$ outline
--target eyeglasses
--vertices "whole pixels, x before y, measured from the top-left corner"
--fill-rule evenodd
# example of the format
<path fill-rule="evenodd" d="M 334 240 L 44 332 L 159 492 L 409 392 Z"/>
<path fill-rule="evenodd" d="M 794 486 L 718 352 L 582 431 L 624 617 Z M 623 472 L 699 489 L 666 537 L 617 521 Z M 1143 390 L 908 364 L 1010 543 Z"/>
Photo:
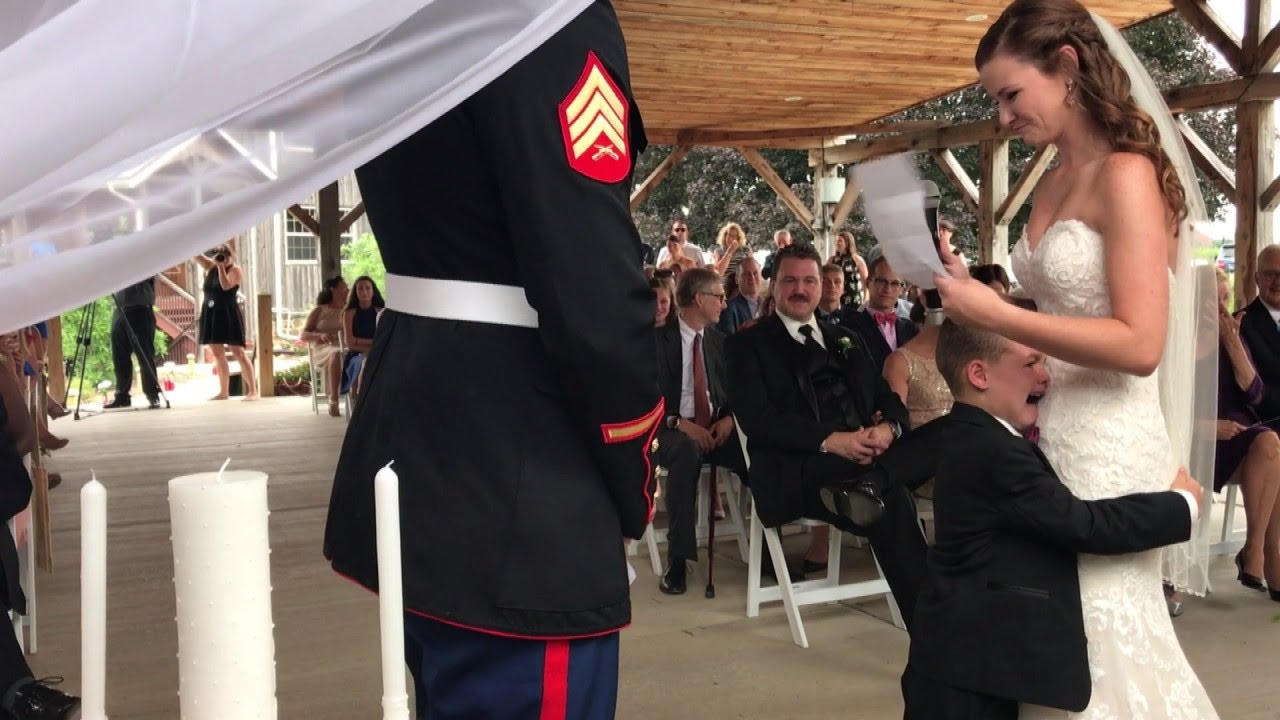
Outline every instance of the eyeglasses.
<path fill-rule="evenodd" d="M 722 292 L 719 293 L 707 291 L 703 291 L 698 293 L 700 295 L 706 295 L 716 297 L 719 301 L 723 302 L 725 300 L 726 294 Z"/>
<path fill-rule="evenodd" d="M 884 278 L 876 277 L 870 281 L 873 285 L 880 286 L 887 286 L 893 289 L 900 289 L 905 288 L 907 284 L 905 282 L 898 280 L 888 280 Z"/>
<path fill-rule="evenodd" d="M 1258 279 L 1268 283 L 1274 282 L 1278 279 L 1280 279 L 1280 271 L 1272 270 L 1258 270 L 1257 275 Z"/>

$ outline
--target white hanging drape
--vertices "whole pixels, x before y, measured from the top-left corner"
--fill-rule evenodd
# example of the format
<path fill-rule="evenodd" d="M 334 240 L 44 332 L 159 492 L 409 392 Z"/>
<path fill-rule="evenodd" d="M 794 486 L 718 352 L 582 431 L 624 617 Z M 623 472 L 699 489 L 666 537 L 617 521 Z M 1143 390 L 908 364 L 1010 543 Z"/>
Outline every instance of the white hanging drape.
<path fill-rule="evenodd" d="M 46 319 L 174 265 L 248 228 L 372 159 L 489 83 L 578 15 L 591 0 L 30 0 L 0 5 L 0 96 L 8 107 L 0 116 L 0 292 L 0 333 Z"/>

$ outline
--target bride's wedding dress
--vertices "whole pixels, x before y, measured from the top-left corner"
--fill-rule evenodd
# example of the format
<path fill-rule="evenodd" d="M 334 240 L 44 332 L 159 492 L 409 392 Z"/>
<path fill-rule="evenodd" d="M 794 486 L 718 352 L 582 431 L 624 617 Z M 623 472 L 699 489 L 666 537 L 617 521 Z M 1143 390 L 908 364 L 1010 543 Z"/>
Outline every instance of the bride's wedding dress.
<path fill-rule="evenodd" d="M 1081 714 L 1024 705 L 1020 720 L 1078 718 L 1093 720 L 1212 720 L 1218 717 L 1203 687 L 1184 656 L 1168 614 L 1162 586 L 1159 551 L 1117 556 L 1080 555 L 1079 574 L 1092 684 L 1091 705 Z M 1051 388 L 1039 408 L 1040 446 L 1066 486 L 1080 499 L 1096 499 L 1168 489 L 1177 468 L 1161 410 L 1157 376 L 1138 377 L 1122 373 L 1087 369 L 1050 358 Z M 1111 314 L 1101 235 L 1081 222 L 1068 220 L 1050 226 L 1033 251 L 1024 236 L 1014 248 L 1011 259 L 1017 278 L 1037 304 L 1040 312 L 1063 316 L 1103 317 Z"/>

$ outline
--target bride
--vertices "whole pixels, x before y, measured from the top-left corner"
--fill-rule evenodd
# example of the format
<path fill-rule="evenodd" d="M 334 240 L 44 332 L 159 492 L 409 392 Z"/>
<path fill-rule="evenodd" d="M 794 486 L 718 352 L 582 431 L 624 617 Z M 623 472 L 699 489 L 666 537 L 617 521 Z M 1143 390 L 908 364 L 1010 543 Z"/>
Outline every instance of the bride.
<path fill-rule="evenodd" d="M 1168 355 L 1172 269 L 1187 261 L 1188 189 L 1160 142 L 1156 122 L 1133 101 L 1129 75 L 1109 49 L 1103 28 L 1077 0 L 1017 0 L 1010 5 L 982 39 L 975 58 L 982 85 L 997 103 L 1000 121 L 1033 147 L 1057 146 L 1059 163 L 1040 181 L 1026 231 L 1010 257 L 1018 278 L 1037 303 L 1038 313 L 1001 301 L 990 288 L 968 278 L 962 260 L 948 257 L 948 277 L 937 278 L 944 306 L 955 321 L 992 330 L 1049 354 L 1053 388 L 1040 408 L 1041 447 L 1065 483 L 1078 497 L 1094 499 L 1165 488 L 1177 465 L 1175 447 L 1162 409 L 1160 379 L 1154 375 Z M 1080 714 L 1023 706 L 1020 718 L 1217 718 L 1216 712 L 1178 644 L 1162 592 L 1160 552 L 1110 557 L 1080 556 L 1079 574 L 1093 688 L 1090 706 Z"/>

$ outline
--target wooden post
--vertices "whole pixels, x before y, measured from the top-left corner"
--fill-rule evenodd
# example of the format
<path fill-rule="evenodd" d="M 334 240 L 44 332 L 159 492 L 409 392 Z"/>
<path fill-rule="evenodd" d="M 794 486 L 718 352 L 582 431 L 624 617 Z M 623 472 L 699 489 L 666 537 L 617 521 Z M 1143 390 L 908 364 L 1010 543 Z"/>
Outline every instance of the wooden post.
<path fill-rule="evenodd" d="M 57 316 L 48 321 L 47 355 L 48 359 L 48 386 L 51 396 L 62 402 L 66 392 L 66 384 L 65 359 L 63 349 L 62 326 L 61 317 Z"/>
<path fill-rule="evenodd" d="M 1235 307 L 1242 307 L 1256 296 L 1256 287 L 1252 279 L 1257 267 L 1257 257 L 1262 248 L 1275 242 L 1273 215 L 1265 209 L 1271 198 L 1263 199 L 1264 189 L 1270 186 L 1275 173 L 1274 146 L 1276 129 L 1274 102 L 1242 99 L 1237 108 L 1235 202 L 1237 209 Z M 1245 32 L 1242 41 L 1242 55 L 1249 76 L 1258 75 L 1270 60 L 1263 49 L 1271 24 L 1271 0 L 1247 0 L 1246 5 Z"/>
<path fill-rule="evenodd" d="M 257 337 L 256 346 L 258 381 L 259 392 L 262 397 L 274 397 L 274 365 L 273 361 L 274 333 L 272 307 L 272 295 L 268 293 L 258 293 L 257 298 Z"/>
<path fill-rule="evenodd" d="M 340 237 L 341 214 L 339 204 L 339 187 L 336 182 L 319 190 L 317 219 L 319 227 L 319 252 L 321 277 L 322 281 L 341 274 Z"/>
<path fill-rule="evenodd" d="M 979 193 L 979 235 L 980 261 L 984 264 L 997 263 L 1008 267 L 1008 225 L 998 222 L 998 212 L 1008 194 L 1009 185 L 1008 168 L 1009 140 L 984 140 L 979 145 L 981 175 Z"/>
<path fill-rule="evenodd" d="M 819 252 L 823 262 L 832 255 L 834 250 L 833 246 L 834 238 L 832 227 L 833 216 L 828 211 L 829 204 L 837 203 L 839 198 L 828 198 L 823 196 L 824 185 L 827 179 L 836 177 L 836 167 L 828 164 L 819 164 L 814 170 L 814 206 L 813 213 L 814 221 L 813 228 L 814 246 Z"/>

